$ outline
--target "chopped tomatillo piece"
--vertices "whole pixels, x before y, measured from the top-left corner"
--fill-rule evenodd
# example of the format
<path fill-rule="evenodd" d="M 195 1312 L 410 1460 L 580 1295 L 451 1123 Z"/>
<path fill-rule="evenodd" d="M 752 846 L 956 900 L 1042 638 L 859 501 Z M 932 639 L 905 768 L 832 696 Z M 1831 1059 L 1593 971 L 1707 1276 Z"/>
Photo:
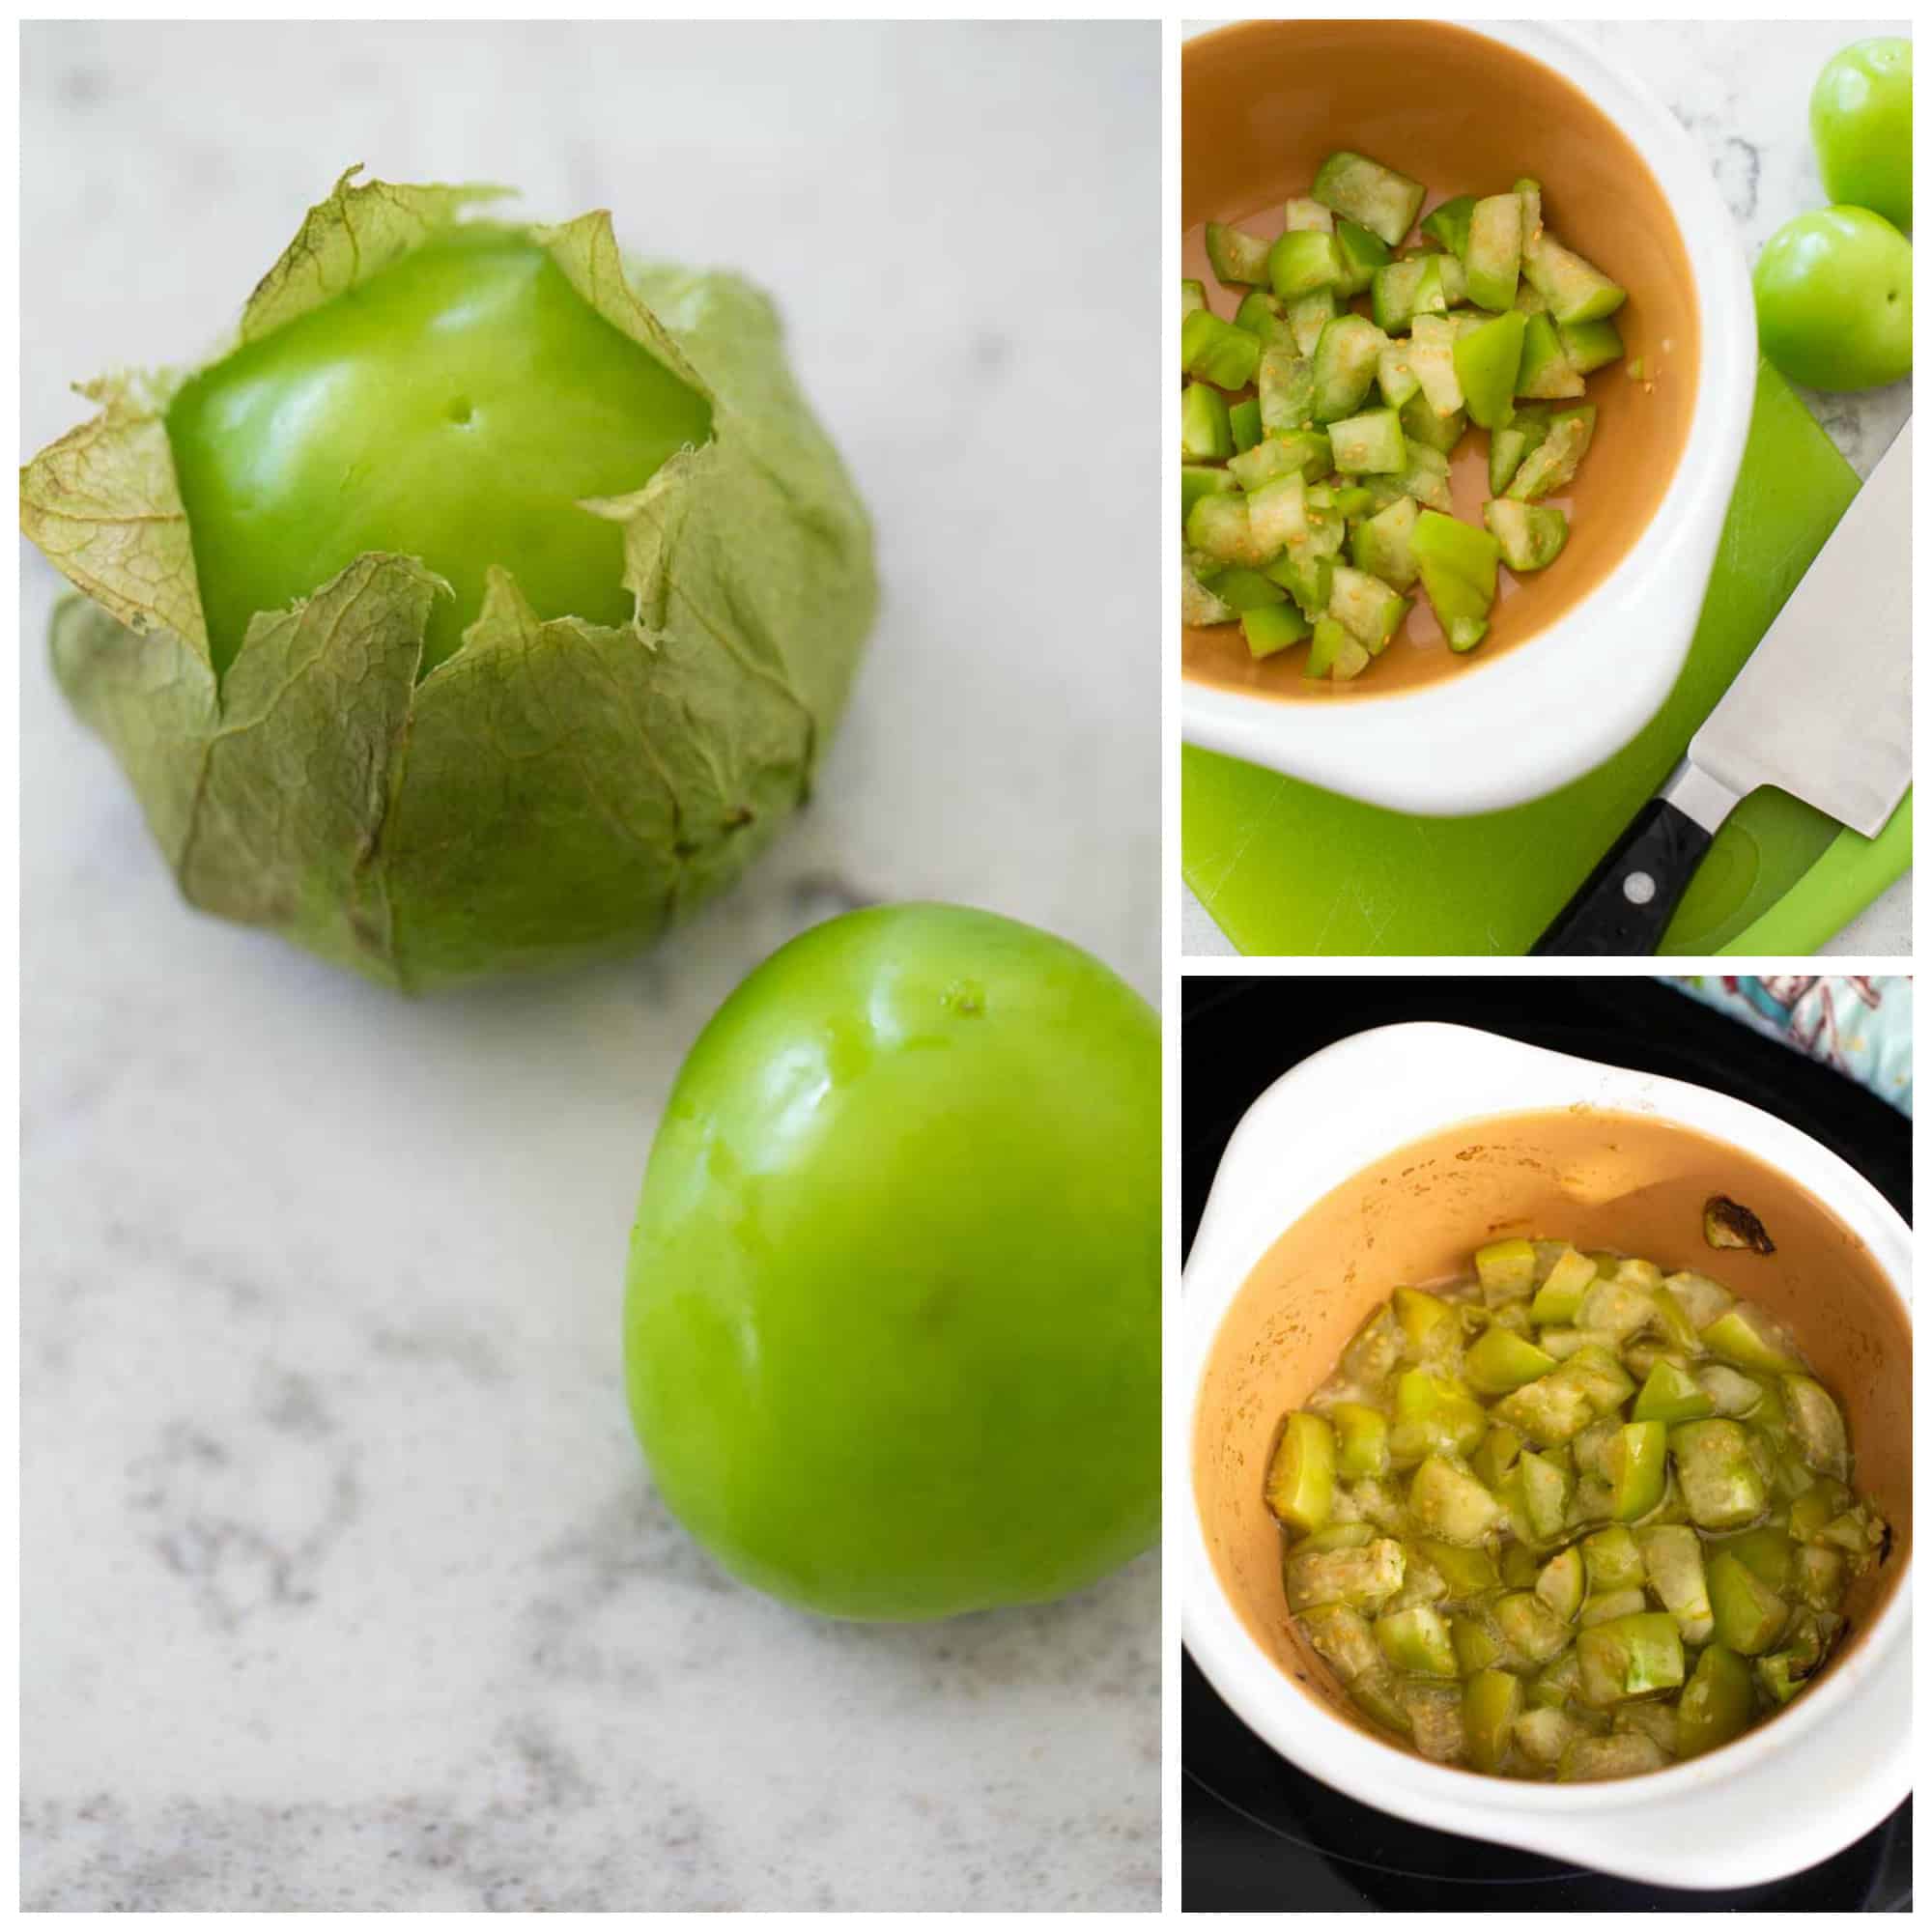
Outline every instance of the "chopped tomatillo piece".
<path fill-rule="evenodd" d="M 1300 1613 L 1300 1627 L 1316 1649 L 1346 1685 L 1380 1669 L 1384 1661 L 1371 1625 L 1360 1611 L 1346 1604 L 1337 1603 L 1314 1607 Z"/>
<path fill-rule="evenodd" d="M 1520 198 L 1513 193 L 1488 197 L 1475 204 L 1470 215 L 1466 241 L 1461 252 L 1464 264 L 1469 299 L 1479 307 L 1497 313 L 1510 310 L 1515 300 L 1523 243 Z"/>
<path fill-rule="evenodd" d="M 1536 1290 L 1531 1309 L 1532 1321 L 1541 1325 L 1563 1325 L 1576 1321 L 1585 1293 L 1597 1278 L 1596 1265 L 1588 1257 L 1566 1245 L 1550 1264 L 1548 1272 Z"/>
<path fill-rule="evenodd" d="M 1351 555 L 1356 567 L 1399 591 L 1406 591 L 1416 582 L 1417 573 L 1409 545 L 1418 510 L 1415 500 L 1402 496 L 1378 513 L 1357 524 L 1351 541 Z"/>
<path fill-rule="evenodd" d="M 1468 1676 L 1464 1690 L 1463 1724 L 1470 1763 L 1479 1771 L 1493 1774 L 1501 1770 L 1522 1704 L 1521 1680 L 1504 1670 L 1483 1667 Z"/>
<path fill-rule="evenodd" d="M 1716 1411 L 1710 1397 L 1688 1371 L 1668 1361 L 1660 1361 L 1651 1371 L 1637 1396 L 1632 1411 L 1634 1421 L 1658 1421 L 1667 1425 L 1705 1419 Z"/>
<path fill-rule="evenodd" d="M 1556 327 L 1547 313 L 1531 312 L 1523 316 L 1524 325 L 1514 387 L 1517 397 L 1537 400 L 1561 400 L 1582 395 L 1586 389 L 1582 379 L 1570 362 Z"/>
<path fill-rule="evenodd" d="M 1513 309 L 1460 334 L 1452 347 L 1452 361 L 1469 416 L 1478 425 L 1492 431 L 1507 427 L 1513 416 L 1513 398 L 1524 329 L 1524 318 Z M 1512 209 L 1516 206 L 1514 196 L 1506 198 Z"/>
<path fill-rule="evenodd" d="M 1843 1482 L 1851 1472 L 1848 1440 L 1842 1415 L 1830 1394 L 1816 1380 L 1796 1373 L 1782 1376 L 1783 1400 L 1793 1432 L 1801 1446 L 1805 1463 L 1821 1473 Z"/>
<path fill-rule="evenodd" d="M 1583 1605 L 1584 1590 L 1584 1565 L 1581 1550 L 1574 1546 L 1548 1560 L 1539 1575 L 1535 1593 L 1555 1614 L 1567 1623 L 1576 1619 Z M 1642 1607 L 1640 1594 L 1636 1607 Z"/>
<path fill-rule="evenodd" d="M 1715 1642 L 1703 1650 L 1678 1703 L 1678 1747 L 1681 1757 L 1691 1758 L 1731 1742 L 1750 1727 L 1754 1718 L 1751 1671 L 1741 1658 Z"/>
<path fill-rule="evenodd" d="M 1439 417 L 1451 416 L 1464 409 L 1465 400 L 1454 361 L 1454 347 L 1459 332 L 1445 316 L 1418 315 L 1413 321 L 1408 359 L 1431 409 Z"/>
<path fill-rule="evenodd" d="M 1183 624 L 1207 627 L 1234 622 L 1239 614 L 1206 586 L 1184 553 L 1181 574 Z"/>
<path fill-rule="evenodd" d="M 1261 417 L 1258 398 L 1248 398 L 1229 408 L 1230 432 L 1235 445 L 1235 453 L 1239 454 L 1259 444 L 1265 434 Z"/>
<path fill-rule="evenodd" d="M 1183 372 L 1226 390 L 1240 389 L 1253 381 L 1263 349 L 1256 335 L 1203 309 L 1187 315 L 1181 326 L 1181 349 Z"/>
<path fill-rule="evenodd" d="M 1387 1417 L 1381 1410 L 1361 1403 L 1340 1403 L 1329 1414 L 1337 1438 L 1336 1471 L 1345 1481 L 1385 1475 L 1390 1465 Z"/>
<path fill-rule="evenodd" d="M 1435 1609 L 1426 1605 L 1383 1614 L 1374 1625 L 1375 1635 L 1389 1662 L 1401 1671 L 1451 1679 L 1457 1675 L 1455 1656 L 1447 1625 Z"/>
<path fill-rule="evenodd" d="M 1260 572 L 1251 568 L 1236 566 L 1219 570 L 1213 578 L 1212 588 L 1216 596 L 1244 618 L 1251 612 L 1285 604 L 1287 592 Z"/>
<path fill-rule="evenodd" d="M 1435 458 L 1434 473 L 1441 479 L 1440 493 L 1419 494 L 1419 499 L 1447 515 L 1454 506 L 1448 487 L 1447 454 L 1457 446 L 1467 428 L 1467 415 L 1461 408 L 1447 415 L 1438 414 L 1419 385 L 1399 412 L 1412 464 L 1419 464 L 1428 458 Z"/>
<path fill-rule="evenodd" d="M 1648 1584 L 1664 1607 L 1675 1616 L 1685 1641 L 1694 1644 L 1709 1640 L 1714 1626 L 1701 1543 L 1695 1530 L 1681 1524 L 1659 1524 L 1638 1529 L 1634 1534 Z"/>
<path fill-rule="evenodd" d="M 1669 1450 L 1691 1520 L 1701 1529 L 1719 1530 L 1740 1527 L 1756 1520 L 1768 1504 L 1768 1491 L 1745 1427 L 1729 1420 L 1709 1420 L 1681 1425 L 1669 1432 Z"/>
<path fill-rule="evenodd" d="M 1346 681 L 1359 675 L 1371 663 L 1370 653 L 1339 621 L 1325 615 L 1316 619 L 1313 639 L 1304 676 L 1311 679 L 1329 678 L 1334 681 Z"/>
<path fill-rule="evenodd" d="M 1318 1415 L 1304 1412 L 1289 1416 L 1269 1469 L 1267 1495 L 1269 1508 L 1287 1529 L 1304 1533 L 1319 1529 L 1327 1521 L 1333 1504 L 1335 1445 L 1329 1422 Z"/>
<path fill-rule="evenodd" d="M 1770 1649 L 1786 1624 L 1790 1611 L 1787 1604 L 1733 1553 L 1723 1551 L 1714 1556 L 1707 1569 L 1708 1586 L 1718 1640 L 1740 1656 L 1754 1656 Z"/>
<path fill-rule="evenodd" d="M 1384 408 L 1330 423 L 1328 430 L 1336 470 L 1346 475 L 1373 472 L 1401 474 L 1406 467 L 1406 448 L 1396 410 Z"/>
<path fill-rule="evenodd" d="M 1565 355 L 1578 377 L 1585 377 L 1623 358 L 1624 347 L 1620 333 L 1613 323 L 1606 319 L 1558 327 L 1558 333 Z"/>
<path fill-rule="evenodd" d="M 1667 1432 L 1662 1421 L 1633 1421 L 1619 1430 L 1609 1443 L 1605 1460 L 1605 1477 L 1611 1489 L 1614 1519 L 1629 1524 L 1648 1515 L 1663 1498 L 1666 1472 Z"/>
<path fill-rule="evenodd" d="M 1374 272 L 1391 260 L 1390 247 L 1367 229 L 1345 216 L 1336 221 L 1335 234 L 1344 272 L 1337 292 L 1348 298 L 1362 294 L 1370 288 Z"/>
<path fill-rule="evenodd" d="M 1342 281 L 1344 273 L 1339 250 L 1333 236 L 1311 230 L 1286 231 L 1272 245 L 1267 254 L 1267 281 L 1275 296 L 1285 301 L 1295 300 L 1316 291 L 1332 288 Z"/>
<path fill-rule="evenodd" d="M 1400 245 L 1412 228 L 1427 192 L 1423 185 L 1366 156 L 1347 150 L 1330 155 L 1319 168 L 1311 193 L 1315 200 L 1356 222 L 1391 247 Z"/>
<path fill-rule="evenodd" d="M 1372 656 L 1380 654 L 1400 628 L 1408 609 L 1407 601 L 1380 581 L 1361 571 L 1338 564 L 1333 571 L 1329 614 L 1344 625 Z"/>
<path fill-rule="evenodd" d="M 1336 317 L 1324 327 L 1314 355 L 1312 412 L 1317 420 L 1330 425 L 1356 412 L 1374 384 L 1380 353 L 1387 345 L 1385 336 L 1372 322 L 1351 314 Z"/>
<path fill-rule="evenodd" d="M 1197 499 L 1204 495 L 1234 494 L 1241 487 L 1228 469 L 1197 464 L 1184 463 L 1181 469 L 1181 499 L 1183 527 L 1188 513 Z"/>
<path fill-rule="evenodd" d="M 1292 470 L 1249 493 L 1245 502 L 1249 533 L 1257 559 L 1264 562 L 1285 549 L 1306 543 L 1310 534 L 1307 487 L 1300 472 Z"/>
<path fill-rule="evenodd" d="M 1274 552 L 1259 547 L 1251 531 L 1250 500 L 1236 494 L 1216 494 L 1200 496 L 1187 513 L 1183 532 L 1189 548 L 1216 563 L 1251 566 L 1266 562 Z"/>
<path fill-rule="evenodd" d="M 1475 1252 L 1473 1263 L 1486 1304 L 1493 1308 L 1534 1293 L 1537 1260 L 1534 1242 L 1519 1237 L 1491 1243 Z"/>
<path fill-rule="evenodd" d="M 1522 273 L 1546 300 L 1554 323 L 1573 326 L 1607 318 L 1627 300 L 1625 291 L 1581 258 L 1562 246 L 1543 228 L 1532 236 L 1525 229 L 1521 264 Z"/>
<path fill-rule="evenodd" d="M 1493 1324 L 1469 1348 L 1464 1356 L 1463 1375 L 1478 1394 L 1502 1395 L 1554 1370 L 1557 1365 L 1552 1356 L 1524 1337 Z"/>
<path fill-rule="evenodd" d="M 1390 1445 L 1396 1466 L 1412 1466 L 1434 1452 L 1463 1457 L 1473 1452 L 1487 1431 L 1487 1420 L 1481 1406 L 1452 1380 L 1426 1371 L 1413 1370 L 1403 1373 L 1396 1380 Z"/>
<path fill-rule="evenodd" d="M 1181 440 L 1183 460 L 1190 463 L 1205 463 L 1226 458 L 1236 453 L 1228 403 L 1218 390 L 1206 383 L 1192 383 L 1183 391 L 1181 401 Z"/>
<path fill-rule="evenodd" d="M 1420 229 L 1422 235 L 1435 242 L 1448 254 L 1460 258 L 1465 255 L 1473 212 L 1476 206 L 1475 196 L 1461 195 L 1442 202 L 1421 220 Z"/>
<path fill-rule="evenodd" d="M 1239 452 L 1229 462 L 1228 472 L 1239 487 L 1252 492 L 1282 475 L 1296 473 L 1310 479 L 1329 471 L 1333 460 L 1325 432 L 1314 429 L 1268 431 L 1252 451 Z"/>
<path fill-rule="evenodd" d="M 1682 1686 L 1685 1674 L 1682 1641 L 1676 1621 L 1666 1613 L 1646 1611 L 1612 1619 L 1578 1632 L 1577 1642 L 1582 1701 L 1601 1711 L 1628 1697 L 1646 1696 Z"/>
<path fill-rule="evenodd" d="M 1206 248 L 1210 266 L 1219 280 L 1226 285 L 1267 285 L 1269 278 L 1270 242 L 1228 225 L 1210 222 L 1206 227 Z"/>
<path fill-rule="evenodd" d="M 1269 568 L 1269 574 L 1288 590 L 1304 616 L 1312 622 L 1325 621 L 1330 598 L 1334 562 L 1330 556 L 1310 554 L 1304 552 L 1292 552 Z"/>
<path fill-rule="evenodd" d="M 1284 1562 L 1284 1582 L 1290 1609 L 1296 1610 L 1330 1603 L 1346 1603 L 1362 1609 L 1377 1607 L 1401 1588 L 1406 1562 L 1401 1543 L 1383 1537 L 1359 1548 L 1289 1553 Z"/>
<path fill-rule="evenodd" d="M 1522 503 L 1497 497 L 1484 505 L 1485 525 L 1499 543 L 1503 564 L 1519 575 L 1548 567 L 1561 552 L 1568 538 L 1568 524 L 1562 511 L 1553 505 Z"/>
<path fill-rule="evenodd" d="M 1411 257 L 1387 263 L 1373 271 L 1370 288 L 1372 316 L 1377 326 L 1392 336 L 1406 332 L 1425 298 L 1424 276 L 1434 276 L 1430 287 L 1436 309 L 1447 309 L 1435 263 L 1438 258 Z"/>
<path fill-rule="evenodd" d="M 1449 1544 L 1479 1545 L 1504 1520 L 1504 1509 L 1474 1476 L 1438 1454 L 1431 1454 L 1419 1466 L 1411 1483 L 1408 1498 L 1410 1514 L 1417 1524 Z"/>
<path fill-rule="evenodd" d="M 1495 1563 L 1485 1547 L 1454 1544 L 1438 1537 L 1424 1535 L 1416 1538 L 1415 1548 L 1443 1579 L 1450 1602 L 1468 1603 L 1481 1598 L 1500 1587 Z"/>
<path fill-rule="evenodd" d="M 1264 347 L 1271 345 L 1287 328 L 1285 304 L 1263 289 L 1249 289 L 1237 306 L 1233 322 L 1234 326 L 1255 335 Z M 1186 318 L 1183 314 L 1183 362 L 1185 358 L 1185 331 Z"/>
<path fill-rule="evenodd" d="M 1335 291 L 1319 290 L 1287 304 L 1285 326 L 1297 354 L 1306 356 L 1314 356 L 1324 327 L 1340 312 Z"/>
<path fill-rule="evenodd" d="M 1432 509 L 1420 514 L 1411 546 L 1425 590 L 1453 649 L 1472 648 L 1487 629 L 1488 614 L 1494 598 L 1499 547 L 1491 535 Z"/>
<path fill-rule="evenodd" d="M 1645 1564 L 1633 1532 L 1619 1523 L 1583 1538 L 1579 1545 L 1588 1574 L 1588 1586 L 1591 1594 L 1604 1594 L 1642 1586 L 1646 1577 Z"/>
<path fill-rule="evenodd" d="M 1313 417 L 1314 377 L 1312 361 L 1278 346 L 1264 351 L 1257 370 L 1256 379 L 1264 426 L 1270 435 L 1306 427 Z"/>
<path fill-rule="evenodd" d="M 1508 488 L 1507 497 L 1520 501 L 1535 501 L 1566 486 L 1572 480 L 1591 441 L 1595 423 L 1595 406 L 1587 405 L 1550 416 L 1544 440 L 1526 456 Z"/>
<path fill-rule="evenodd" d="M 1701 1331 L 1703 1346 L 1713 1353 L 1740 1369 L 1785 1374 L 1802 1368 L 1775 1321 L 1761 1311 L 1746 1304 L 1736 1304 Z"/>
<path fill-rule="evenodd" d="M 1563 1750 L 1558 1773 L 1559 1781 L 1595 1781 L 1631 1776 L 1665 1768 L 1669 1762 L 1667 1751 L 1652 1737 L 1639 1733 L 1620 1733 L 1605 1737 L 1587 1736 L 1575 1739 Z"/>

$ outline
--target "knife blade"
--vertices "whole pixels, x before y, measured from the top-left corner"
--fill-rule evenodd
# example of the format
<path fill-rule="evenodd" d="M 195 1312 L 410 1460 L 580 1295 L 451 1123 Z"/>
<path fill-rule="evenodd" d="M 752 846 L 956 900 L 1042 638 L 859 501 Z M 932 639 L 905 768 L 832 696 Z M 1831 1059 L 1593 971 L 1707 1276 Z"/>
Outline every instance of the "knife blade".
<path fill-rule="evenodd" d="M 1739 799 L 1762 783 L 1775 784 L 1869 838 L 1881 832 L 1911 781 L 1911 427 L 1907 422 L 1765 636 L 1689 747 L 1688 759 Z"/>
<path fill-rule="evenodd" d="M 1907 422 L 1729 689 L 1691 740 L 1686 756 L 1531 950 L 1535 954 L 1638 954 L 1654 952 L 1689 882 L 1725 817 L 1757 785 L 1775 784 L 1869 838 L 1881 832 L 1911 783 L 1911 426 Z"/>

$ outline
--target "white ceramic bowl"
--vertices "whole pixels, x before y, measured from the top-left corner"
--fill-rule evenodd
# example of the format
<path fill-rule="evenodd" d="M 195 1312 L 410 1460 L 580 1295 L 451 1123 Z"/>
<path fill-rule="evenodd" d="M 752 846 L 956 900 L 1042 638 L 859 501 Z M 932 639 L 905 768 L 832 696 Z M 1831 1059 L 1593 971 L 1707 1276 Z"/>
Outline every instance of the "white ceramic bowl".
<path fill-rule="evenodd" d="M 1649 526 L 1614 570 L 1545 632 L 1460 675 L 1384 697 L 1329 704 L 1285 702 L 1181 679 L 1183 736 L 1187 741 L 1383 807 L 1423 815 L 1463 815 L 1518 805 L 1561 786 L 1621 750 L 1660 708 L 1685 664 L 1747 437 L 1758 356 L 1747 268 L 1733 222 L 1708 168 L 1673 116 L 1634 77 L 1558 25 L 1463 22 L 1468 30 L 1540 61 L 1582 90 L 1626 137 L 1651 170 L 1676 218 L 1690 264 L 1700 314 L 1700 371 L 1692 423 L 1675 475 Z"/>
<path fill-rule="evenodd" d="M 1734 1146 L 1783 1171 L 1853 1230 L 1909 1308 L 1911 1233 L 1876 1189 L 1822 1145 L 1762 1111 L 1701 1088 L 1543 1051 L 1472 1029 L 1415 1023 L 1361 1034 L 1307 1060 L 1275 1082 L 1247 1112 L 1225 1151 L 1186 1268 L 1183 1296 L 1188 1503 L 1183 1527 L 1183 1641 L 1217 1691 L 1248 1727 L 1299 1769 L 1371 1806 L 1416 1823 L 1664 1886 L 1713 1890 L 1767 1883 L 1831 1858 L 1883 1821 L 1911 1792 L 1912 1654 L 1909 1566 L 1864 1637 L 1776 1719 L 1712 1755 L 1630 1780 L 1569 1785 L 1516 1782 L 1436 1766 L 1350 1725 L 1287 1678 L 1255 1639 L 1226 1596 L 1209 1554 L 1190 1472 L 1197 1404 L 1217 1328 L 1243 1283 L 1281 1234 L 1325 1194 L 1403 1145 L 1476 1118 L 1577 1105 L 1653 1116 Z"/>

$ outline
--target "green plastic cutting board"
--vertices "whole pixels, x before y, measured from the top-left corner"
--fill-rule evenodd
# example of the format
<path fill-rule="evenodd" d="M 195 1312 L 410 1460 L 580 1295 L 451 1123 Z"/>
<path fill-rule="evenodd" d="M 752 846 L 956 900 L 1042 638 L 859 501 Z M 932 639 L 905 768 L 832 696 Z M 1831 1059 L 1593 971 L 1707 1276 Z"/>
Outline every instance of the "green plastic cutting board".
<path fill-rule="evenodd" d="M 1690 738 L 1753 649 L 1855 496 L 1859 479 L 1788 385 L 1768 363 L 1760 366 L 1751 432 L 1687 667 L 1662 711 L 1624 752 L 1566 788 L 1528 805 L 1467 819 L 1418 818 L 1361 804 L 1251 765 L 1188 747 L 1182 753 L 1182 856 L 1185 880 L 1238 949 L 1248 954 L 1489 954 L 1524 952 L 1681 756 Z M 1877 839 L 1865 839 L 1784 793 L 1766 787 L 1748 797 L 1720 831 L 1660 948 L 1671 955 L 1808 953 L 1903 874 L 1911 860 L 1911 795 Z"/>

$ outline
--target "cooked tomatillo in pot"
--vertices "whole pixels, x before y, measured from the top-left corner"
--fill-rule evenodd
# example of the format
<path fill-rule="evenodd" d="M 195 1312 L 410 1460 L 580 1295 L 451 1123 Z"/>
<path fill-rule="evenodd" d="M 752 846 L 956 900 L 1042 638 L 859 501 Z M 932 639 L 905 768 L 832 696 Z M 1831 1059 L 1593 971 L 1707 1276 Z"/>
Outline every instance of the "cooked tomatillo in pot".
<path fill-rule="evenodd" d="M 1266 1478 L 1267 1505 L 1284 1531 L 1283 1589 L 1301 1631 L 1371 1719 L 1431 1760 L 1524 1779 L 1594 1780 L 1654 1771 L 1716 1748 L 1778 1712 L 1819 1673 L 1847 1627 L 1840 1609 L 1852 1579 L 1886 1559 L 1888 1527 L 1855 1491 L 1852 1451 L 1841 1410 L 1779 1325 L 1708 1274 L 1663 1271 L 1643 1258 L 1517 1237 L 1479 1249 L 1468 1276 L 1429 1290 L 1401 1286 L 1371 1314 L 1306 1407 L 1285 1417 Z"/>

